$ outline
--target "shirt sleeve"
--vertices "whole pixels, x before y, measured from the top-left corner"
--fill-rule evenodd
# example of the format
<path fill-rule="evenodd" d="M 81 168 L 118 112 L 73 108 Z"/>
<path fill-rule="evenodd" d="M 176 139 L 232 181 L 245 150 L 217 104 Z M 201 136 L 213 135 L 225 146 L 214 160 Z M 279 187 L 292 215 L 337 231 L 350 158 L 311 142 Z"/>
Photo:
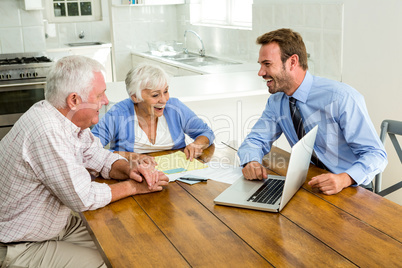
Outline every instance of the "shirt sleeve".
<path fill-rule="evenodd" d="M 370 119 L 363 96 L 359 94 L 355 94 L 348 97 L 348 99 L 339 108 L 339 124 L 343 130 L 343 134 L 349 146 L 357 158 L 345 172 L 351 176 L 358 185 L 366 185 L 371 182 L 375 175 L 383 171 L 388 163 L 385 149 Z"/>
<path fill-rule="evenodd" d="M 206 136 L 209 140 L 209 145 L 211 145 L 215 138 L 214 134 L 211 128 L 201 119 L 189 108 L 184 104 L 180 100 L 176 99 L 178 108 L 179 108 L 178 112 L 180 113 L 180 117 L 182 121 L 183 132 L 195 140 L 199 136 Z"/>
<path fill-rule="evenodd" d="M 95 136 L 99 138 L 103 146 L 105 146 L 111 142 L 114 138 L 115 134 L 115 119 L 113 115 L 112 111 L 108 111 L 97 124 L 93 127 L 92 132 Z"/>
<path fill-rule="evenodd" d="M 282 133 L 281 127 L 277 122 L 275 114 L 272 112 L 273 108 L 270 108 L 272 99 L 268 99 L 268 101 L 264 111 L 262 115 L 256 123 L 241 145 L 238 151 L 238 155 L 240 159 L 240 165 L 244 166 L 247 162 L 256 161 L 262 164 L 262 159 L 271 149 L 272 144 Z"/>
<path fill-rule="evenodd" d="M 48 131 L 40 140 L 33 142 L 26 157 L 26 161 L 34 171 L 39 181 L 43 184 L 65 205 L 75 211 L 93 210 L 104 206 L 110 203 L 112 197 L 110 187 L 106 184 L 98 183 L 91 180 L 90 170 L 100 172 L 107 177 L 112 163 L 118 159 L 118 155 L 114 155 L 101 147 L 99 140 L 88 133 L 81 133 L 85 135 L 85 139 L 80 139 L 76 136 L 70 135 L 63 135 L 62 131 L 54 131 Z"/>

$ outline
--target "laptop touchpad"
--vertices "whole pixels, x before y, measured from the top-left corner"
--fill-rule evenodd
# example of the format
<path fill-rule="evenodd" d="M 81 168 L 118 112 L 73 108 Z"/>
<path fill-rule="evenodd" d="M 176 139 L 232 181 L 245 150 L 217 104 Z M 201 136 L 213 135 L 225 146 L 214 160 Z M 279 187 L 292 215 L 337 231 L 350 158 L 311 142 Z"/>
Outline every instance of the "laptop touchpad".
<path fill-rule="evenodd" d="M 243 178 L 243 179 L 240 180 L 234 185 L 233 186 L 234 189 L 240 192 L 248 192 L 252 190 L 257 185 L 261 184 L 261 181 L 250 181 Z"/>

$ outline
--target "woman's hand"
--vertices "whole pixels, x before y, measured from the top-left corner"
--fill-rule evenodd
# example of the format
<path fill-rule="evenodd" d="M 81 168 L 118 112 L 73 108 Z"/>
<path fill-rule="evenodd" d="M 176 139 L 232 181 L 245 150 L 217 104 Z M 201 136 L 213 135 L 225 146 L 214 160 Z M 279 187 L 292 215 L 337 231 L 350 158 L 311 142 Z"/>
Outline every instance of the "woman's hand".
<path fill-rule="evenodd" d="M 206 149 L 209 145 L 209 140 L 207 137 L 203 136 L 200 136 L 196 138 L 196 140 L 192 143 L 190 144 L 185 147 L 184 152 L 186 156 L 187 159 L 191 161 L 196 158 L 202 155 L 204 149 Z"/>

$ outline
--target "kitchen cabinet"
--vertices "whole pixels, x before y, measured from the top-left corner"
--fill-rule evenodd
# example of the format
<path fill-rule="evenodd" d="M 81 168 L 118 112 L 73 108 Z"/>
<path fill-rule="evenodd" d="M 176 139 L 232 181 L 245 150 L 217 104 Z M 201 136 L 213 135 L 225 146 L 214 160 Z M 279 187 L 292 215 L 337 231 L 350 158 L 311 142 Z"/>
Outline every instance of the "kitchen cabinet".
<path fill-rule="evenodd" d="M 46 51 L 47 55 L 54 61 L 56 61 L 61 58 L 65 56 L 72 55 L 80 55 L 88 57 L 96 60 L 102 64 L 105 68 L 105 78 L 106 82 L 113 82 L 114 80 L 113 78 L 111 52 L 111 44 L 104 44 L 100 45 L 89 46 L 73 47 L 66 47 L 50 49 Z"/>
<path fill-rule="evenodd" d="M 39 10 L 43 9 L 42 2 L 42 0 L 24 0 L 24 9 L 27 10 Z"/>
<path fill-rule="evenodd" d="M 164 69 L 170 76 L 183 76 L 196 75 L 200 75 L 204 74 L 204 73 L 184 68 L 184 67 L 166 63 L 137 55 L 132 54 L 132 66 L 133 68 L 137 67 L 140 63 L 144 63 L 144 62 L 152 64 L 158 65 Z"/>

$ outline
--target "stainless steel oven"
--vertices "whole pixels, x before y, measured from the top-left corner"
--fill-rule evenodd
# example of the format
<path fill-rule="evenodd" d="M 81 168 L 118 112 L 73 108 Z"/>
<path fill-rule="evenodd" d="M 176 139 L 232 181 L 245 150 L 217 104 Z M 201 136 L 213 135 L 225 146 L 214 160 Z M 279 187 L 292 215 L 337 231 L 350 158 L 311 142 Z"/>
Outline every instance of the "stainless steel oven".
<path fill-rule="evenodd" d="M 52 63 L 52 61 L 42 54 L 36 53 L 20 53 L 18 54 L 0 54 L 0 140 L 4 137 L 20 117 L 25 112 L 35 103 L 44 99 L 44 93 L 46 82 L 46 76 Z"/>

